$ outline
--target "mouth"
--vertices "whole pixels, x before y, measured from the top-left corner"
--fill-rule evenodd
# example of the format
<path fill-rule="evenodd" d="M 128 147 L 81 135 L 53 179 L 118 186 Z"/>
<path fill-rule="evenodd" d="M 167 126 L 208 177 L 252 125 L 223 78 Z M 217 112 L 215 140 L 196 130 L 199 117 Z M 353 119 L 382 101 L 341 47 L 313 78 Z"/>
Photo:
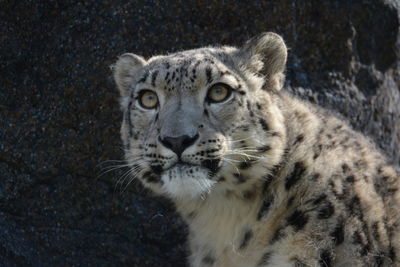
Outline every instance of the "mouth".
<path fill-rule="evenodd" d="M 192 167 L 198 166 L 196 165 L 185 162 L 181 160 L 179 160 L 179 161 L 172 166 L 171 165 L 172 169 L 174 167 L 181 167 L 185 166 Z"/>
<path fill-rule="evenodd" d="M 181 160 L 179 160 L 179 161 L 172 165 L 168 168 L 164 170 L 163 171 L 163 172 L 167 172 L 173 169 L 179 171 L 184 171 L 192 169 L 197 169 L 201 168 L 201 166 L 193 164 L 188 163 Z"/>
<path fill-rule="evenodd" d="M 206 169 L 213 175 L 217 173 L 221 166 L 221 161 L 217 159 L 209 160 L 202 160 L 201 165 L 193 164 L 187 162 L 183 162 L 180 158 L 179 161 L 163 171 L 167 171 L 174 168 L 178 170 L 183 170 L 194 169 L 192 170 Z"/>
<path fill-rule="evenodd" d="M 193 174 L 197 172 L 202 172 L 206 171 L 210 174 L 208 175 L 214 176 L 218 171 L 221 167 L 221 161 L 219 160 L 203 160 L 200 165 L 198 164 L 194 164 L 183 161 L 180 158 L 177 162 L 167 168 L 163 169 L 160 165 L 155 165 L 151 166 L 152 171 L 156 174 L 159 175 L 166 174 L 172 172 L 184 174 L 184 173 L 189 174 Z"/>

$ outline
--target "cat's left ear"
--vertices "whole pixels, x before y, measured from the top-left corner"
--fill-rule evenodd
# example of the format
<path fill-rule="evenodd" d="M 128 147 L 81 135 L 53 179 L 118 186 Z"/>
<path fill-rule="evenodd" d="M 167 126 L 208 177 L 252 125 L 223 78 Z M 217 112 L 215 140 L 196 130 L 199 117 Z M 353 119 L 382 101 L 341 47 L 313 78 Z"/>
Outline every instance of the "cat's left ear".
<path fill-rule="evenodd" d="M 265 82 L 263 88 L 267 90 L 279 91 L 283 87 L 284 81 L 284 73 L 286 65 L 287 55 L 287 48 L 281 36 L 271 32 L 263 33 L 247 41 L 242 48 L 238 51 L 239 53 L 238 57 L 241 66 L 250 71 L 265 77 Z"/>

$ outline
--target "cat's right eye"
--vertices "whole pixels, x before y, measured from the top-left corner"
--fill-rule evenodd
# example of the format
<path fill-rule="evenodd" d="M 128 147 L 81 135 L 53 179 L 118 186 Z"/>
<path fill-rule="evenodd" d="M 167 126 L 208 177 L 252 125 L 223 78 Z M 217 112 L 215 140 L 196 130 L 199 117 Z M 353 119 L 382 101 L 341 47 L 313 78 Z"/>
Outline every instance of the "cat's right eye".
<path fill-rule="evenodd" d="M 154 91 L 148 90 L 143 90 L 139 92 L 138 101 L 140 105 L 141 106 L 146 109 L 154 109 L 158 107 L 159 101 L 157 95 Z"/>

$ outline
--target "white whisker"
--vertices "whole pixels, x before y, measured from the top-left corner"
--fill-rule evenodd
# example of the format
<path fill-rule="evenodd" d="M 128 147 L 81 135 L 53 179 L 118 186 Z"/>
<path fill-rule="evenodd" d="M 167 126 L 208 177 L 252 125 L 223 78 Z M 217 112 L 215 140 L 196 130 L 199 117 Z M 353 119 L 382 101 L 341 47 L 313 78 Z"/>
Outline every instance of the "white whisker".
<path fill-rule="evenodd" d="M 132 180 L 136 178 L 136 176 L 141 170 L 140 171 L 141 167 L 139 165 L 135 164 L 136 165 L 132 168 L 129 168 L 122 176 L 118 178 L 116 183 L 115 188 L 115 190 L 118 186 L 119 185 L 121 189 L 121 191 L 122 193 L 131 182 Z M 130 181 L 128 182 L 126 187 L 123 190 L 122 187 L 124 183 L 125 185 L 125 181 L 130 178 L 131 177 Z"/>
<path fill-rule="evenodd" d="M 236 165 L 231 162 L 225 158 L 222 158 L 222 160 L 232 165 L 236 170 L 236 172 L 240 174 L 240 172 Z"/>

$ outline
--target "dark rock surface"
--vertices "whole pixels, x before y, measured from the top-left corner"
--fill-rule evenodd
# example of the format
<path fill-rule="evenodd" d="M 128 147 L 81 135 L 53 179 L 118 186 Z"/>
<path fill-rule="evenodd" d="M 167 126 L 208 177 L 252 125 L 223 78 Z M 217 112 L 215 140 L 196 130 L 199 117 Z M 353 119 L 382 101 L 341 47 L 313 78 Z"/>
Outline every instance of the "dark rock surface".
<path fill-rule="evenodd" d="M 123 159 L 119 133 L 121 116 L 118 105 L 118 94 L 112 81 L 109 67 L 122 52 L 134 52 L 146 56 L 217 43 L 239 45 L 248 38 L 263 31 L 274 31 L 283 35 L 290 49 L 287 76 L 287 88 L 300 96 L 337 111 L 350 120 L 354 127 L 368 134 L 397 165 L 400 161 L 400 119 L 399 32 L 400 6 L 396 0 L 344 1 L 297 1 L 283 0 L 267 2 L 259 1 L 112 1 L 25 1 L 3 0 L 0 4 L 0 224 L 0 266 L 73 266 L 127 266 L 184 266 L 186 254 L 184 247 L 186 229 L 166 200 L 152 197 L 139 186 L 131 186 L 125 190 L 115 181 L 127 170 L 120 169 L 104 173 L 108 166 L 114 166 L 122 162 L 101 162 Z"/>

